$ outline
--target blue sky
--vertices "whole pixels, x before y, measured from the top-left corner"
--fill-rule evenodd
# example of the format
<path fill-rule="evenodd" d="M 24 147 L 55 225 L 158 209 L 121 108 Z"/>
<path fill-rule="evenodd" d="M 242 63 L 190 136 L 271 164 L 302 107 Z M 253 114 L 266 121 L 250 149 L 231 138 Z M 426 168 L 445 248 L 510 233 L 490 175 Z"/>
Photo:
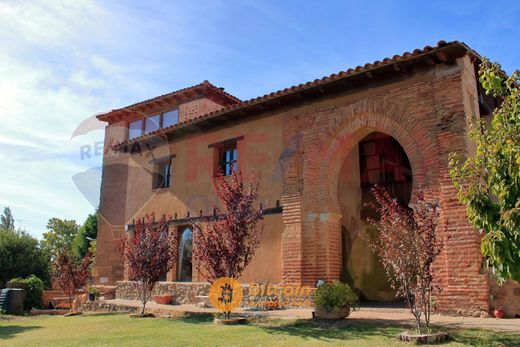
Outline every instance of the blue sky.
<path fill-rule="evenodd" d="M 102 130 L 97 129 L 78 136 L 71 136 L 82 122 L 95 114 L 208 80 L 240 98 L 246 99 L 417 48 L 436 44 L 440 39 L 464 41 L 481 54 L 500 62 L 508 72 L 520 67 L 520 51 L 517 43 L 520 36 L 520 1 L 279 1 L 98 1 L 82 0 L 60 1 L 2 1 L 0 8 L 0 207 L 10 206 L 19 225 L 38 238 L 45 231 L 47 220 L 52 217 L 69 218 L 82 222 L 98 203 L 99 179 L 94 178 L 79 189 L 72 179 L 76 175 L 100 166 L 101 157 L 92 150 L 103 137 Z M 81 146 L 92 148 L 91 157 L 80 157 Z"/>

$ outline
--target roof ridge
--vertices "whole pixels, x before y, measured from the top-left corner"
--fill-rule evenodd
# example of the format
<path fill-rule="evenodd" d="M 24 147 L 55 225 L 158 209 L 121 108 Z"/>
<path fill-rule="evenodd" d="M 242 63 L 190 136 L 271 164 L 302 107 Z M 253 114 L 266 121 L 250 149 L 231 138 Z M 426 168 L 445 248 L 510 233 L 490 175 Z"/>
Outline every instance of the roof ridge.
<path fill-rule="evenodd" d="M 205 80 L 200 83 L 190 86 L 186 87 L 167 93 L 147 99 L 134 103 L 130 105 L 119 108 L 113 109 L 107 112 L 100 113 L 95 117 L 101 117 L 110 114 L 110 113 L 125 110 L 130 110 L 141 105 L 161 99 L 167 97 L 187 91 L 191 89 L 195 89 L 201 87 L 206 87 L 211 89 L 227 98 L 236 103 L 240 103 L 243 101 L 235 96 L 225 91 L 223 87 L 218 87 L 213 84 L 207 80 Z"/>

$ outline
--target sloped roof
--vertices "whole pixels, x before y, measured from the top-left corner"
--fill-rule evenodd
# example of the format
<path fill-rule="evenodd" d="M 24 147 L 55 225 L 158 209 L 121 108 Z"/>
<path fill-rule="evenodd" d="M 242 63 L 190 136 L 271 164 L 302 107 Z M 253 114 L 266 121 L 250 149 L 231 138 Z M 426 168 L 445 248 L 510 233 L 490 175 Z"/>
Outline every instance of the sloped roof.
<path fill-rule="evenodd" d="M 217 87 L 206 80 L 196 85 L 184 88 L 162 95 L 149 99 L 121 108 L 112 110 L 108 112 L 100 114 L 95 117 L 102 121 L 109 121 L 115 116 L 127 113 L 138 112 L 157 105 L 166 104 L 174 100 L 180 102 L 201 94 L 210 94 L 219 98 L 220 102 L 218 102 L 224 106 L 228 106 L 237 104 L 241 102 L 241 100 L 234 96 L 224 91 L 224 88 Z"/>
<path fill-rule="evenodd" d="M 114 145 L 115 149 L 120 149 L 127 145 L 137 142 L 145 141 L 158 135 L 170 135 L 180 131 L 184 132 L 190 129 L 197 130 L 214 126 L 220 124 L 220 120 L 229 120 L 236 117 L 240 118 L 275 107 L 280 106 L 292 96 L 303 101 L 313 93 L 322 95 L 330 90 L 339 88 L 357 87 L 361 84 L 360 80 L 373 80 L 380 75 L 384 78 L 405 70 L 413 65 L 420 64 L 433 65 L 453 62 L 457 58 L 468 54 L 477 59 L 481 59 L 480 55 L 474 51 L 461 41 L 444 42 L 440 40 L 435 47 L 427 46 L 421 49 L 416 49 L 411 52 L 407 52 L 360 66 L 336 73 L 311 81 L 277 91 L 244 101 L 235 103 L 219 110 L 208 113 L 144 135 L 133 139 L 124 141 Z"/>

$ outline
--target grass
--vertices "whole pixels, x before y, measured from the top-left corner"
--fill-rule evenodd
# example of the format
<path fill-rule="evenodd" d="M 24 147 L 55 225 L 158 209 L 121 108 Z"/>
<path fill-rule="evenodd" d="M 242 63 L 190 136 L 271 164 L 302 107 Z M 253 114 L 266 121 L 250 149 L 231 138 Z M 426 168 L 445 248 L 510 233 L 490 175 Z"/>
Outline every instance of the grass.
<path fill-rule="evenodd" d="M 235 326 L 214 326 L 211 316 L 188 316 L 174 319 L 152 318 L 132 319 L 126 314 L 96 314 L 71 317 L 47 316 L 0 319 L 0 346 L 27 345 L 48 346 L 75 346 L 79 345 L 98 346 L 273 346 L 342 346 L 346 345 L 359 346 L 376 346 L 407 345 L 397 341 L 394 336 L 404 329 L 398 326 L 384 326 L 350 320 L 332 323 L 308 321 L 257 320 L 247 325 Z M 471 329 L 448 330 L 454 340 L 442 346 L 507 346 L 520 345 L 520 333 L 506 333 Z"/>

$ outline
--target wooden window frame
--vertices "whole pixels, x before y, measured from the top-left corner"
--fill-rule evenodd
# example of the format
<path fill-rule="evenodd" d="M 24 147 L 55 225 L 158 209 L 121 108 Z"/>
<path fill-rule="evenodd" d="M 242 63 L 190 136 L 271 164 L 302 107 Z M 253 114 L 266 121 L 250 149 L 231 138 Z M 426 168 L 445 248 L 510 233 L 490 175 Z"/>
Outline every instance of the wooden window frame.
<path fill-rule="evenodd" d="M 213 176 L 216 177 L 219 171 L 223 172 L 224 176 L 229 176 L 238 169 L 238 148 L 239 150 L 238 142 L 244 139 L 244 136 L 241 136 L 233 138 L 227 140 L 211 144 L 207 146 L 214 149 L 214 169 Z M 222 159 L 226 151 L 230 148 L 234 148 L 236 152 L 236 156 L 234 160 L 234 164 L 233 167 L 235 169 L 228 174 L 225 173 L 225 167 L 222 167 L 222 163 L 226 161 Z"/>
<path fill-rule="evenodd" d="M 173 159 L 175 158 L 175 154 L 171 156 L 169 156 L 156 159 L 150 161 L 151 164 L 153 164 L 152 185 L 152 191 L 160 190 L 165 189 L 171 188 L 173 185 Z M 164 175 L 161 183 L 159 183 L 160 171 L 160 165 L 164 164 L 169 162 L 169 170 L 168 181 L 167 179 L 168 184 L 163 183 L 166 181 Z"/>

